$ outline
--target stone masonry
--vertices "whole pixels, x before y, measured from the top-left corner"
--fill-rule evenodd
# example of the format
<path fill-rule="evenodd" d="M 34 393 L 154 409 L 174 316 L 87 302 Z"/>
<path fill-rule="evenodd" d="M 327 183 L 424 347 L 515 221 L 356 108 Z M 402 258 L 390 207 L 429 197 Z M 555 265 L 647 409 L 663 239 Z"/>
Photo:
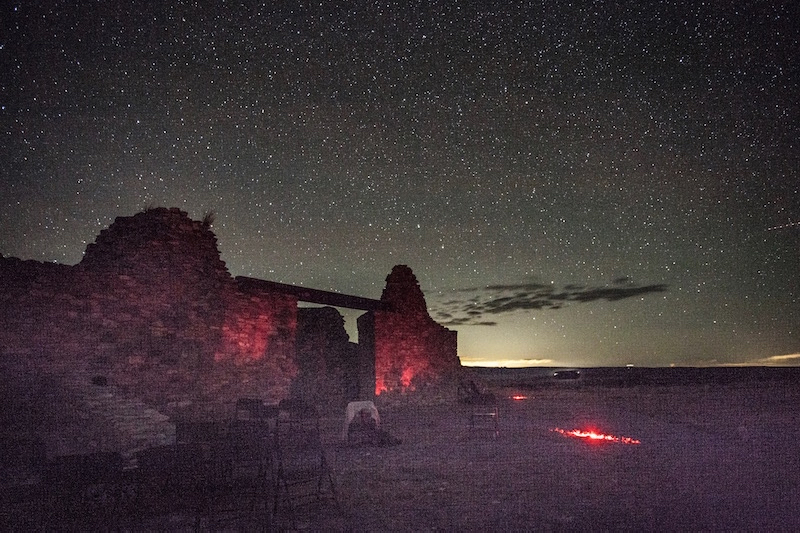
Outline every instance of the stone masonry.
<path fill-rule="evenodd" d="M 402 265 L 393 268 L 381 297 L 386 309 L 366 312 L 358 321 L 360 344 L 350 343 L 336 308 L 298 308 L 299 291 L 282 290 L 280 284 L 260 284 L 232 278 L 220 256 L 209 219 L 194 222 L 180 209 L 155 208 L 117 219 L 88 246 L 82 261 L 74 266 L 0 257 L 0 371 L 7 384 L 0 395 L 4 437 L 12 434 L 46 442 L 48 456 L 111 450 L 129 453 L 174 439 L 174 422 L 186 419 L 223 419 L 231 416 L 236 398 L 253 396 L 271 404 L 294 395 L 316 402 L 344 401 L 387 391 L 409 391 L 439 381 L 460 366 L 456 352 L 456 334 L 430 319 L 423 294 L 411 269 Z"/>
<path fill-rule="evenodd" d="M 359 340 L 374 352 L 376 395 L 393 391 L 412 391 L 421 386 L 434 385 L 452 376 L 460 367 L 460 361 L 457 355 L 457 343 L 456 332 L 448 329 L 435 322 L 428 313 L 426 302 L 413 271 L 407 265 L 396 265 L 388 276 L 381 300 L 389 304 L 387 311 L 372 311 L 359 318 Z"/>

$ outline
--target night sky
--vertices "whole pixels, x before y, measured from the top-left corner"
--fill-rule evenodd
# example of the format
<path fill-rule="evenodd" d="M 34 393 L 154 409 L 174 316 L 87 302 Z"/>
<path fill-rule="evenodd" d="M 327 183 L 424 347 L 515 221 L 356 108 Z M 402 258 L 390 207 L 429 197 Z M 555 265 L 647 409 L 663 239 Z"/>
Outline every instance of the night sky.
<path fill-rule="evenodd" d="M 369 2 L 77 2 L 55 1 L 2 2 L 0 21 L 0 254 L 75 265 L 103 227 L 148 207 L 180 207 L 196 220 L 213 210 L 218 246 L 231 273 L 378 299 L 393 265 L 409 264 L 419 281 L 434 319 L 459 331 L 459 353 L 464 363 L 500 361 L 550 366 L 697 365 L 746 362 L 800 364 L 800 4 L 794 1 L 564 2 Z M 357 312 L 344 312 L 353 341 Z"/>

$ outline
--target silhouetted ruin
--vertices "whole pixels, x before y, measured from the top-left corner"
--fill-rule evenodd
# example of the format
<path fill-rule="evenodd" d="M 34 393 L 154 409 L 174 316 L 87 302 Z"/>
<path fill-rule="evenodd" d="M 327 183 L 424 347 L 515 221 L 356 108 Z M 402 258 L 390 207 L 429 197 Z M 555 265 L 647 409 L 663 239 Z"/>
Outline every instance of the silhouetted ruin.
<path fill-rule="evenodd" d="M 87 247 L 83 260 L 76 266 L 0 257 L 0 311 L 2 351 L 0 369 L 7 385 L 1 395 L 5 431 L 44 441 L 49 456 L 104 450 L 129 452 L 174 440 L 174 421 L 227 419 L 237 398 L 250 397 L 273 403 L 293 396 L 309 402 L 341 402 L 388 391 L 406 393 L 445 381 L 459 366 L 455 333 L 434 322 L 427 313 L 424 297 L 411 268 L 401 265 L 392 270 L 380 301 L 243 277 L 233 278 L 220 258 L 216 238 L 207 223 L 192 220 L 180 209 L 155 208 L 117 219 Z M 341 316 L 334 306 L 366 310 L 358 320 L 359 344 L 350 342 Z M 327 306 L 321 308 L 297 307 L 301 301 Z"/>

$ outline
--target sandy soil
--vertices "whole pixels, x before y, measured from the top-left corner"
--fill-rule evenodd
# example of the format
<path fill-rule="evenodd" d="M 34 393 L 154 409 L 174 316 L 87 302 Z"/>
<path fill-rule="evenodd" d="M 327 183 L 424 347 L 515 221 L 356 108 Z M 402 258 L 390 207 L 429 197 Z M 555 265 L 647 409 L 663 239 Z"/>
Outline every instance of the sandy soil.
<path fill-rule="evenodd" d="M 552 388 L 525 392 L 526 400 L 510 401 L 511 389 L 496 390 L 500 399 L 499 436 L 470 431 L 468 407 L 456 404 L 428 406 L 378 404 L 384 429 L 404 440 L 400 446 L 349 448 L 333 441 L 328 452 L 336 474 L 340 510 L 330 506 L 298 516 L 293 527 L 314 530 L 324 529 L 366 531 L 490 531 L 634 529 L 657 530 L 800 530 L 800 386 L 778 384 L 634 388 Z M 550 430 L 583 428 L 642 441 L 637 445 L 580 440 Z M 331 417 L 326 420 L 330 436 L 339 435 L 341 421 Z"/>

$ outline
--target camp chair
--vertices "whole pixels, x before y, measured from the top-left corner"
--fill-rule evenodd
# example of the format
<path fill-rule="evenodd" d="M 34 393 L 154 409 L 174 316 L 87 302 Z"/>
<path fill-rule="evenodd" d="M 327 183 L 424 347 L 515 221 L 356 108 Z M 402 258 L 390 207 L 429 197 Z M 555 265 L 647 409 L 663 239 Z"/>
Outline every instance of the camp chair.
<path fill-rule="evenodd" d="M 329 498 L 338 508 L 333 471 L 328 462 L 322 442 L 319 416 L 281 416 L 276 421 L 274 456 L 275 481 L 273 514 L 282 517 L 284 510 L 294 519 L 296 510 L 301 507 L 320 503 Z"/>
<path fill-rule="evenodd" d="M 458 392 L 460 402 L 469 406 L 468 422 L 471 436 L 482 434 L 490 434 L 496 437 L 499 435 L 499 410 L 495 395 L 489 392 L 481 392 L 477 386 L 472 380 L 466 383 L 460 382 Z"/>
<path fill-rule="evenodd" d="M 461 381 L 458 387 L 458 398 L 460 403 L 472 405 L 488 405 L 496 403 L 496 397 L 490 392 L 481 392 L 480 390 L 473 380 L 467 382 Z"/>
<path fill-rule="evenodd" d="M 178 445 L 191 445 L 209 461 L 206 468 L 210 469 L 205 490 L 207 498 L 208 515 L 218 518 L 246 514 L 255 515 L 269 510 L 273 485 L 271 475 L 271 449 L 273 443 L 271 425 L 274 421 L 267 418 L 269 411 L 258 399 L 251 402 L 237 402 L 237 416 L 229 423 L 214 421 L 186 421 L 176 422 L 176 441 Z M 242 416 L 243 404 L 247 409 L 247 414 Z"/>
<path fill-rule="evenodd" d="M 499 436 L 499 407 L 495 404 L 472 404 L 469 415 L 469 422 L 470 434 L 474 436 L 482 434 L 487 434 L 495 437 Z"/>
<path fill-rule="evenodd" d="M 251 523 L 266 524 L 270 519 L 273 486 L 271 464 L 271 435 L 264 434 L 249 427 L 238 427 L 232 426 L 226 440 L 218 443 L 211 451 L 211 462 L 206 493 L 205 512 L 211 529 L 216 529 L 226 523 L 240 524 L 242 519 L 249 519 Z"/>
<path fill-rule="evenodd" d="M 270 456 L 269 452 L 272 444 L 272 436 L 279 411 L 277 406 L 267 406 L 261 399 L 245 398 L 239 398 L 236 403 L 235 415 L 229 429 L 230 439 L 239 462 L 247 462 L 248 458 L 253 465 L 263 469 L 269 466 Z"/>

